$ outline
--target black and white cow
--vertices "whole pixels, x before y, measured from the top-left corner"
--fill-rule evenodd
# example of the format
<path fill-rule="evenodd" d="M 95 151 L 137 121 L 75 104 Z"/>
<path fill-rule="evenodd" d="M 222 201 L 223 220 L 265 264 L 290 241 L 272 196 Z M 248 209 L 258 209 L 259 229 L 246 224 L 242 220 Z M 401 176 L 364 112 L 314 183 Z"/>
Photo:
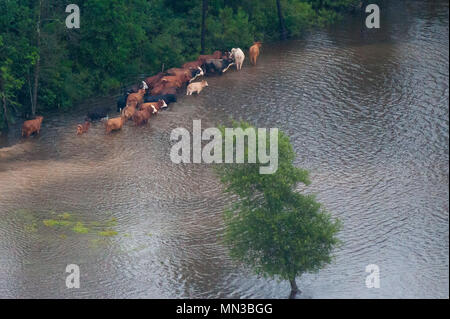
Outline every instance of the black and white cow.
<path fill-rule="evenodd" d="M 168 106 L 168 104 L 178 101 L 177 100 L 177 98 L 175 94 L 161 94 L 163 95 L 145 96 L 144 97 L 144 103 L 157 102 L 160 100 L 164 100 Z"/>
<path fill-rule="evenodd" d="M 227 71 L 234 63 L 232 59 L 208 59 L 204 64 L 204 69 L 205 67 L 206 74 L 216 73 L 220 75 Z"/>

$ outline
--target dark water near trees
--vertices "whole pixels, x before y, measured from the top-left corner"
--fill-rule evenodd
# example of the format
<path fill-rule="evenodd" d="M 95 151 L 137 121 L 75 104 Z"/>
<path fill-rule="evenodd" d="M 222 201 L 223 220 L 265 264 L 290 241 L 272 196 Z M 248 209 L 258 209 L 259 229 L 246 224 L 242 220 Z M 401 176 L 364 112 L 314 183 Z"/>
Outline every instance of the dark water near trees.
<path fill-rule="evenodd" d="M 1 140 L 0 159 L 0 298 L 101 297 L 149 298 L 188 297 L 286 298 L 289 292 L 289 283 L 259 278 L 230 260 L 218 237 L 223 227 L 222 212 L 231 199 L 223 194 L 221 186 L 208 165 L 175 165 L 170 162 L 170 131 L 177 127 L 191 128 L 193 119 L 201 119 L 204 128 L 222 123 L 231 117 L 244 119 L 259 127 L 277 127 L 289 134 L 298 157 L 297 164 L 310 170 L 313 182 L 307 191 L 315 193 L 327 209 L 343 221 L 342 246 L 336 253 L 336 262 L 316 274 L 303 276 L 298 282 L 305 298 L 385 298 L 448 297 L 449 127 L 448 1 L 393 1 L 382 13 L 381 30 L 376 32 L 361 31 L 360 19 L 350 19 L 330 30 L 313 32 L 303 39 L 274 45 L 265 44 L 258 67 L 245 66 L 241 72 L 232 71 L 219 78 L 208 78 L 209 86 L 199 97 L 183 97 L 144 128 L 127 125 L 122 132 L 106 136 L 102 124 L 94 125 L 86 136 L 75 137 L 75 127 L 83 118 L 84 111 L 46 117 L 40 137 L 20 140 L 19 127 Z M 79 264 L 81 271 L 81 288 L 69 290 L 65 287 L 66 264 Z M 368 289 L 365 285 L 365 266 L 377 263 L 381 272 L 381 289 Z M 62 226 L 45 226 L 44 220 L 65 219 L 57 214 L 70 213 L 70 223 L 80 222 L 90 230 L 87 234 Z M 112 98 L 86 102 L 85 109 L 98 105 L 115 104 Z M 105 227 L 119 232 L 116 236 L 99 235 Z M 117 225 L 104 226 L 113 219 L 117 220 Z"/>

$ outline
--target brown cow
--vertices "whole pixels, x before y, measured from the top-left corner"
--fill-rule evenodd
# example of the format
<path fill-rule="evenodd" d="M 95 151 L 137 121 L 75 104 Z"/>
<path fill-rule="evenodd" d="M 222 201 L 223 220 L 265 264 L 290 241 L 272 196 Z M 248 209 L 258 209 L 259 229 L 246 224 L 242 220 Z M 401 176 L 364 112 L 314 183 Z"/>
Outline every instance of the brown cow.
<path fill-rule="evenodd" d="M 170 83 L 160 83 L 156 85 L 155 86 L 150 92 L 150 93 L 152 96 L 157 95 L 162 95 L 164 91 L 165 92 L 170 91 L 171 93 L 174 92 L 173 94 L 176 94 L 176 88 L 174 84 Z"/>
<path fill-rule="evenodd" d="M 133 116 L 137 109 L 137 106 L 133 103 L 131 104 L 126 106 L 122 111 L 121 115 L 127 120 L 129 120 Z"/>
<path fill-rule="evenodd" d="M 118 117 L 106 120 L 105 125 L 107 135 L 108 134 L 112 132 L 112 131 L 121 130 L 126 120 L 124 116 L 119 116 L 121 117 Z"/>
<path fill-rule="evenodd" d="M 183 64 L 182 68 L 189 69 L 196 69 L 202 66 L 202 61 L 196 60 L 198 61 L 187 62 L 184 64 Z"/>
<path fill-rule="evenodd" d="M 155 105 L 152 104 L 154 103 L 145 103 L 141 106 L 141 110 L 145 110 L 146 111 L 150 114 L 156 115 L 158 111 L 158 110 Z"/>
<path fill-rule="evenodd" d="M 148 86 L 150 89 L 154 87 L 161 79 L 165 74 L 162 72 L 159 73 L 153 76 L 146 78 L 145 81 Z"/>
<path fill-rule="evenodd" d="M 254 42 L 254 44 L 250 47 L 249 52 L 250 58 L 250 62 L 255 66 L 260 53 L 260 49 L 262 45 L 262 43 L 260 42 Z"/>
<path fill-rule="evenodd" d="M 164 108 L 167 108 L 167 105 L 165 101 L 164 100 L 160 100 L 157 102 L 153 102 L 145 103 L 141 105 L 141 110 L 147 109 L 151 114 L 155 114 L 160 110 Z"/>
<path fill-rule="evenodd" d="M 222 52 L 220 51 L 216 51 L 211 55 L 199 55 L 197 61 L 201 62 L 202 66 L 206 61 L 206 60 L 213 59 L 221 59 L 222 57 Z"/>
<path fill-rule="evenodd" d="M 146 89 L 142 88 L 136 93 L 132 93 L 128 95 L 127 99 L 126 106 L 134 105 L 136 107 L 142 104 Z"/>
<path fill-rule="evenodd" d="M 169 76 L 173 76 L 177 77 L 180 83 L 183 84 L 190 81 L 192 79 L 191 70 L 187 69 L 177 68 L 172 68 L 167 71 L 167 73 Z"/>
<path fill-rule="evenodd" d="M 167 74 L 175 76 L 178 76 L 181 82 L 184 83 L 190 82 L 194 81 L 197 77 L 205 75 L 204 74 L 204 70 L 200 67 L 198 67 L 194 69 L 184 68 L 172 68 L 168 70 L 167 69 Z"/>
<path fill-rule="evenodd" d="M 165 76 L 161 79 L 159 83 L 170 84 L 170 87 L 175 87 L 179 88 L 182 87 L 185 77 L 185 74 L 181 74 L 183 75 L 171 75 Z"/>
<path fill-rule="evenodd" d="M 189 69 L 187 68 L 171 68 L 166 71 L 166 74 L 176 76 L 181 74 L 183 75 L 187 75 L 189 73 Z"/>
<path fill-rule="evenodd" d="M 35 133 L 39 134 L 41 126 L 43 120 L 43 116 L 37 116 L 36 118 L 32 120 L 28 120 L 23 123 L 22 128 L 22 137 L 28 137 L 32 134 Z"/>
<path fill-rule="evenodd" d="M 153 88 L 150 92 L 151 95 L 159 95 L 163 94 L 162 92 L 170 88 L 179 88 L 181 87 L 183 83 L 179 78 L 178 76 L 164 76 Z"/>
<path fill-rule="evenodd" d="M 175 95 L 177 93 L 177 89 L 174 87 L 165 87 L 160 91 L 160 95 L 164 95 L 171 94 Z"/>
<path fill-rule="evenodd" d="M 80 135 L 81 135 L 85 133 L 89 130 L 90 124 L 90 123 L 91 122 L 87 121 L 83 124 L 81 124 L 77 125 L 77 133 L 75 134 Z"/>
<path fill-rule="evenodd" d="M 134 121 L 136 126 L 147 124 L 149 119 L 151 115 L 150 111 L 146 108 L 143 109 L 135 112 L 133 116 L 133 121 Z"/>

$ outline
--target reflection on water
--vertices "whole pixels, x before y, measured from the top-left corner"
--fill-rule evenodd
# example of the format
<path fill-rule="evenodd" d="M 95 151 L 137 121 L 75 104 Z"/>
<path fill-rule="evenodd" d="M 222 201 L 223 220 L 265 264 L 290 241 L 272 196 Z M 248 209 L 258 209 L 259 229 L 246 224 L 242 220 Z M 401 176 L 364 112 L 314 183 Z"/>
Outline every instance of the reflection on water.
<path fill-rule="evenodd" d="M 265 46 L 258 66 L 208 79 L 209 87 L 198 97 L 183 97 L 145 127 L 126 126 L 122 132 L 106 136 L 102 124 L 93 125 L 87 135 L 75 137 L 75 125 L 83 119 L 83 111 L 46 117 L 40 136 L 21 141 L 18 128 L 1 140 L 0 163 L 0 298 L 23 297 L 136 297 L 140 298 L 191 297 L 286 298 L 289 284 L 259 278 L 230 260 L 218 237 L 223 227 L 221 212 L 232 199 L 223 194 L 220 182 L 204 164 L 177 165 L 170 163 L 170 131 L 177 126 L 192 128 L 192 119 L 202 119 L 203 128 L 227 121 L 230 117 L 245 119 L 260 127 L 278 127 L 290 135 L 297 155 L 297 164 L 310 170 L 313 182 L 308 191 L 316 193 L 327 209 L 343 220 L 344 228 L 340 235 L 344 243 L 336 253 L 336 262 L 315 275 L 305 275 L 299 282 L 305 297 L 320 298 L 363 297 L 448 297 L 448 185 L 449 181 L 448 132 L 448 2 L 396 1 L 383 11 L 382 28 L 378 31 L 361 31 L 360 19 L 350 19 L 332 30 L 311 33 L 301 40 Z M 115 217 L 118 235 L 105 237 L 53 229 L 41 223 L 54 214 L 70 213 L 77 220 L 101 223 Z M 81 268 L 81 289 L 65 289 L 65 266 L 74 263 Z M 381 289 L 365 288 L 365 267 L 376 263 L 381 269 Z M 112 98 L 91 101 L 84 106 L 115 104 Z"/>

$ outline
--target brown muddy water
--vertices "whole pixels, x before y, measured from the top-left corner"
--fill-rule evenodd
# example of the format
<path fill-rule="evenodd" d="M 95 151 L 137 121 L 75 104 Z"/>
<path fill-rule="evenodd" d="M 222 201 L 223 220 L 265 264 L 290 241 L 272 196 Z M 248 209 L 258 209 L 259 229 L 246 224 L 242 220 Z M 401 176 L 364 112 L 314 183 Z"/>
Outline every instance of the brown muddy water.
<path fill-rule="evenodd" d="M 336 252 L 335 262 L 316 274 L 304 275 L 298 282 L 305 298 L 387 298 L 448 297 L 449 288 L 449 222 L 449 121 L 449 39 L 448 35 L 449 13 L 447 1 L 392 1 L 382 12 L 381 29 L 377 31 L 362 30 L 360 18 L 354 17 L 329 30 L 312 32 L 302 39 L 281 44 L 265 44 L 257 67 L 245 66 L 241 72 L 231 71 L 220 77 L 208 78 L 209 86 L 197 97 L 182 97 L 143 128 L 127 125 L 122 132 L 106 136 L 102 125 L 96 123 L 85 136 L 75 137 L 75 128 L 87 109 L 95 105 L 115 104 L 113 98 L 99 99 L 86 103 L 80 112 L 47 116 L 40 136 L 21 140 L 19 126 L 1 139 L 0 160 L 0 298 L 86 298 L 90 297 L 109 298 L 286 298 L 290 290 L 287 283 L 257 277 L 243 267 L 232 262 L 218 237 L 223 230 L 222 211 L 233 198 L 223 195 L 221 186 L 208 164 L 177 165 L 170 162 L 170 131 L 177 127 L 191 128 L 193 119 L 201 119 L 204 128 L 223 123 L 231 117 L 244 119 L 259 127 L 278 127 L 290 135 L 297 155 L 297 164 L 310 170 L 313 183 L 309 188 L 332 214 L 342 220 L 344 227 L 340 235 L 343 245 Z M 365 285 L 365 266 L 376 263 L 380 268 L 380 289 L 368 289 Z M 81 271 L 81 289 L 67 289 L 65 267 L 77 263 Z"/>

